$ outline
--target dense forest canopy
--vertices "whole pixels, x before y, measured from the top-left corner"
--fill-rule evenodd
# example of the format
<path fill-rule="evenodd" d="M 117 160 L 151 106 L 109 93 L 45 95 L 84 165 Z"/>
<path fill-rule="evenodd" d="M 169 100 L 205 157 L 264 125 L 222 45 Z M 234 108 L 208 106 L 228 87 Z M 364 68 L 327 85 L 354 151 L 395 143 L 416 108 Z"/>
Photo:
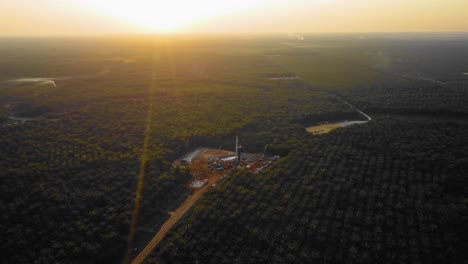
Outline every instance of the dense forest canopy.
<path fill-rule="evenodd" d="M 195 207 L 167 236 L 148 259 L 148 263 L 253 263 L 348 262 L 353 263 L 398 262 L 425 263 L 430 261 L 460 263 L 465 259 L 467 214 L 466 210 L 468 115 L 468 39 L 419 38 L 415 40 L 379 35 L 363 39 L 351 34 L 323 36 L 311 35 L 302 40 L 281 36 L 233 36 L 109 37 L 22 39 L 0 38 L 0 190 L 1 199 L 0 234 L 4 242 L 0 248 L 7 263 L 120 263 L 126 250 L 135 191 L 141 162 L 145 135 L 149 138 L 143 191 L 134 248 L 141 249 L 173 210 L 191 193 L 183 184 L 191 178 L 190 171 L 172 166 L 173 161 L 196 147 L 234 149 L 233 135 L 240 133 L 244 151 L 281 155 L 281 159 L 258 175 L 238 171 L 203 197 Z M 366 119 L 343 100 L 357 107 L 374 118 L 368 123 L 335 130 L 329 134 L 317 136 L 306 132 L 305 127 L 322 123 Z"/>

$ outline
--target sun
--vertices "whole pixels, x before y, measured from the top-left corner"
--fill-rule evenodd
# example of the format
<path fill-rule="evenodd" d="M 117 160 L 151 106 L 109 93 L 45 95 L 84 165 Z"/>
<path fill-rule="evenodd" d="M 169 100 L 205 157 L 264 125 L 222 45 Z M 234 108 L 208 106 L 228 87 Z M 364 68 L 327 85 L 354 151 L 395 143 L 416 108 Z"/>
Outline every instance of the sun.
<path fill-rule="evenodd" d="M 124 1 L 114 0 L 73 0 L 78 4 L 84 6 L 100 13 L 120 19 L 140 27 L 147 31 L 158 32 L 171 32 L 176 31 L 187 25 L 236 12 L 259 6 L 269 1 L 266 0 L 251 0 L 247 1 L 231 0 L 170 0 L 166 1 L 156 0 L 128 0 Z"/>

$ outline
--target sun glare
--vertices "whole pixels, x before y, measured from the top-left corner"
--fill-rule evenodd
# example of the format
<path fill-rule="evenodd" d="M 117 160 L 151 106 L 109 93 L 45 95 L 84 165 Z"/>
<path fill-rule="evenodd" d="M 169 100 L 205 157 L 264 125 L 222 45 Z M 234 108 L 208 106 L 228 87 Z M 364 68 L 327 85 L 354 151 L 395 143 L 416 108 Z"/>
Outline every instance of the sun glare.
<path fill-rule="evenodd" d="M 267 2 L 266 0 L 251 0 L 247 1 L 231 0 L 173 0 L 169 1 L 147 0 L 119 1 L 120 0 L 76 0 L 76 3 L 84 6 L 100 13 L 121 19 L 150 31 L 155 32 L 173 32 L 185 26 L 198 22 L 259 6 Z"/>

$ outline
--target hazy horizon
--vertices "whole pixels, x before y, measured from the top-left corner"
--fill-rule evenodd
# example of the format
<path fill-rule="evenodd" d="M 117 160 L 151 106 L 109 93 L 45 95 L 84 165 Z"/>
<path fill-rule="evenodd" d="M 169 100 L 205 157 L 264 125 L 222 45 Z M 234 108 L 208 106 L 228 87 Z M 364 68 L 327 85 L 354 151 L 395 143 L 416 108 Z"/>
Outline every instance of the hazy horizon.
<path fill-rule="evenodd" d="M 110 1 L 106 0 L 86 1 L 67 0 L 15 1 L 8 0 L 0 2 L 0 36 L 59 36 L 63 35 L 136 34 L 234 34 L 316 33 L 318 34 L 339 33 L 468 33 L 468 16 L 464 13 L 468 8 L 468 1 L 452 0 L 443 2 L 435 0 L 425 1 L 371 1 L 353 0 L 349 1 L 327 0 L 308 1 L 260 0 L 246 2 L 205 0 L 196 2 L 178 0 L 169 2 L 165 1 Z"/>

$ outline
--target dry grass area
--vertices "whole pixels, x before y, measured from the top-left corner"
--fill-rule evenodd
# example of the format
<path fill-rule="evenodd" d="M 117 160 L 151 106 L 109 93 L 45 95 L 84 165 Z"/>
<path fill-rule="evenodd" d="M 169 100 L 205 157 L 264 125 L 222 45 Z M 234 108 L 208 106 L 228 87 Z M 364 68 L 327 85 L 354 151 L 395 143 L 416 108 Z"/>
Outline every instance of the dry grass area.
<path fill-rule="evenodd" d="M 333 124 L 323 124 L 306 128 L 306 131 L 313 134 L 318 135 L 328 133 L 335 129 L 342 127 L 341 125 L 335 123 Z"/>

